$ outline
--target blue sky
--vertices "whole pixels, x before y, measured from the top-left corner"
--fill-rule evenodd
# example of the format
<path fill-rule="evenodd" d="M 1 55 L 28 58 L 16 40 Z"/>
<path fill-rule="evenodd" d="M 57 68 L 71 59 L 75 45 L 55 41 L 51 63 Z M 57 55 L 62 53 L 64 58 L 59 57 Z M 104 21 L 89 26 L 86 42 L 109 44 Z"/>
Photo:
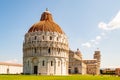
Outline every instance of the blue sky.
<path fill-rule="evenodd" d="M 102 58 L 101 68 L 106 67 L 120 67 L 119 59 L 120 53 L 120 36 L 119 38 L 120 32 L 120 13 L 118 13 L 120 10 L 120 0 L 0 0 L 0 51 L 0 61 L 9 61 L 22 63 L 22 55 L 23 55 L 22 51 L 22 47 L 24 38 L 24 34 L 27 33 L 28 29 L 36 22 L 38 22 L 42 13 L 42 11 L 43 13 L 47 7 L 52 14 L 56 23 L 59 24 L 66 34 L 68 36 L 69 40 L 70 48 L 75 51 L 78 47 L 81 51 L 84 59 L 92 59 L 93 57 L 94 51 L 98 48 L 100 49 Z"/>

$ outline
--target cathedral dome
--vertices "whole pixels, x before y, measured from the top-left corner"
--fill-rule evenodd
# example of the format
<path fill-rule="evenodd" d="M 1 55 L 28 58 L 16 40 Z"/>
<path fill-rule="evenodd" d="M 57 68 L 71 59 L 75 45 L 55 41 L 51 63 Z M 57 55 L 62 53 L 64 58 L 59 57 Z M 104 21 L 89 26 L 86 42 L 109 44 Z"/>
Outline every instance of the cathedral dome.
<path fill-rule="evenodd" d="M 40 21 L 36 23 L 33 25 L 32 26 L 28 31 L 28 33 L 31 32 L 39 31 L 43 31 L 56 32 L 63 34 L 64 33 L 61 28 L 60 28 L 58 24 L 57 24 L 53 21 L 52 14 L 47 10 L 44 12 L 43 13 L 41 16 L 41 17 Z"/>
<path fill-rule="evenodd" d="M 76 52 L 75 52 L 78 56 L 82 56 L 82 54 L 80 50 L 78 48 Z"/>

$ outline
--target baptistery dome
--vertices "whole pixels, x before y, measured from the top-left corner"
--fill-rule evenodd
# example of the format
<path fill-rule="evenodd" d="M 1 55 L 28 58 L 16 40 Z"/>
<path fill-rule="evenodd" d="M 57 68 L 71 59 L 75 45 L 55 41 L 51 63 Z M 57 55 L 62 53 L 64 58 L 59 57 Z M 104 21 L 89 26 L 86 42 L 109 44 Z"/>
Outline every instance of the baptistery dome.
<path fill-rule="evenodd" d="M 52 14 L 47 10 L 44 12 L 43 13 L 41 16 L 41 17 L 40 21 L 36 23 L 30 28 L 28 32 L 42 31 L 56 32 L 60 33 L 64 33 L 61 28 L 60 28 L 58 24 L 57 24 L 53 21 Z"/>
<path fill-rule="evenodd" d="M 66 35 L 62 30 L 59 25 L 58 25 L 54 22 L 52 18 L 52 14 L 47 10 L 41 15 L 41 20 L 33 25 L 32 26 L 25 35 L 23 46 L 23 73 L 26 74 L 33 74 L 50 75 L 67 75 L 68 73 L 68 69 L 69 51 L 68 40 Z"/>

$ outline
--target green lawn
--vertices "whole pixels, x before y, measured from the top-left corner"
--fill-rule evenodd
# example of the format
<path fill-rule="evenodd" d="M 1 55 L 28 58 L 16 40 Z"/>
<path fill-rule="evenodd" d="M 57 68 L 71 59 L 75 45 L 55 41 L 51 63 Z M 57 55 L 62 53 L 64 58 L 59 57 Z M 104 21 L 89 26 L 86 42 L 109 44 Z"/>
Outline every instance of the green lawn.
<path fill-rule="evenodd" d="M 120 77 L 114 76 L 99 76 L 85 75 L 76 75 L 62 76 L 47 76 L 33 75 L 0 75 L 0 80 L 120 80 Z"/>

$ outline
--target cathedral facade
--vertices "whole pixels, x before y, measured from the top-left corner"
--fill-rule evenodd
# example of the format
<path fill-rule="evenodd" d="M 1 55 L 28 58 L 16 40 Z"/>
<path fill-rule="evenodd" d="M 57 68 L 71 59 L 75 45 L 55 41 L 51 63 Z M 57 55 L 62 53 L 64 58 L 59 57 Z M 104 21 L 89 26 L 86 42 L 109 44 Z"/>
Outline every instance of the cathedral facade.
<path fill-rule="evenodd" d="M 82 54 L 78 48 L 77 51 L 74 51 L 70 50 L 69 53 L 69 73 L 72 74 L 86 74 L 99 75 L 100 73 L 100 66 L 101 58 L 100 51 L 98 50 L 96 50 L 93 56 L 93 59 L 86 60 L 82 58 Z"/>
<path fill-rule="evenodd" d="M 32 25 L 28 31 L 25 35 L 23 45 L 23 73 L 26 74 L 32 74 L 49 75 L 68 75 L 69 73 L 74 74 L 72 73 L 89 74 L 99 74 L 100 62 L 100 53 L 98 52 L 96 52 L 94 56 L 94 60 L 84 60 L 82 59 L 82 55 L 78 48 L 76 53 L 75 51 L 69 50 L 68 38 L 67 37 L 63 30 L 61 29 L 59 25 L 55 23 L 52 17 L 52 15 L 47 9 L 46 11 L 42 13 L 40 20 L 40 21 Z M 91 71 L 95 70 L 94 71 L 94 72 Z"/>

